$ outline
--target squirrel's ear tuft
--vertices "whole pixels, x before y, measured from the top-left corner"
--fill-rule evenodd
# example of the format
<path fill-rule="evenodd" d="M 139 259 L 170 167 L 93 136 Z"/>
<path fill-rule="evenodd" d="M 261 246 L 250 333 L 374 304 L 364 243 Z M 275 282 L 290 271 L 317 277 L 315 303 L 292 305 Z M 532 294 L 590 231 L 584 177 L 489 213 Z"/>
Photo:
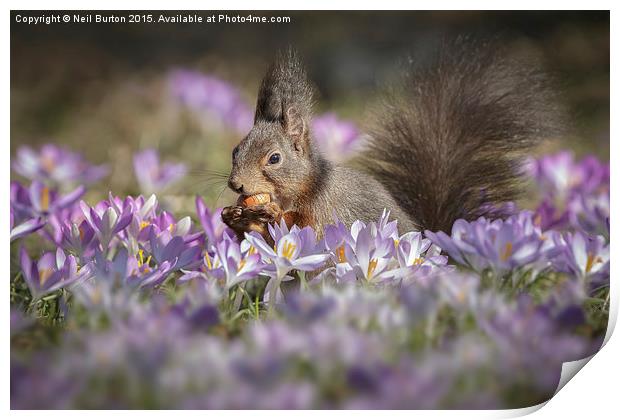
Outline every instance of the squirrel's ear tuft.
<path fill-rule="evenodd" d="M 262 81 L 259 91 L 255 116 L 255 121 L 280 122 L 286 131 L 292 136 L 307 133 L 307 128 L 311 118 L 314 94 L 314 89 L 308 79 L 303 65 L 294 49 L 290 48 L 278 54 L 277 58 L 268 70 Z"/>

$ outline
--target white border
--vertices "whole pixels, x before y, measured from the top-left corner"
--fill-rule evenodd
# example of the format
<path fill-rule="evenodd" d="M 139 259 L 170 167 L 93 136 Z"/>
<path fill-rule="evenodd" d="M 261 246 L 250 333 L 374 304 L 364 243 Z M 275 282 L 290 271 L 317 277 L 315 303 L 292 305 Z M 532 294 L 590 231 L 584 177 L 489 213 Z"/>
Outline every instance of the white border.
<path fill-rule="evenodd" d="M 88 10 L 175 10 L 179 9 L 264 10 L 303 10 L 308 9 L 331 10 L 351 10 L 358 9 L 393 10 L 414 8 L 418 10 L 474 10 L 481 9 L 504 10 L 611 10 L 614 2 L 592 0 L 587 2 L 566 1 L 560 2 L 523 0 L 518 2 L 466 1 L 419 2 L 384 0 L 379 2 L 324 0 L 293 4 L 289 1 L 264 0 L 260 2 L 252 1 L 230 0 L 224 3 L 214 4 L 193 0 L 178 0 L 174 2 L 111 0 L 105 2 L 59 1 L 52 6 L 42 1 L 11 1 L 3 3 L 9 6 L 4 15 L 3 27 L 2 57 L 10 57 L 10 9 L 23 10 L 61 10 L 65 9 Z M 577 380 L 571 380 L 546 406 L 517 410 L 491 411 L 426 411 L 422 412 L 392 411 L 383 414 L 369 411 L 351 413 L 303 411 L 292 414 L 299 419 L 338 415 L 372 418 L 383 415 L 393 418 L 409 418 L 413 416 L 425 418 L 470 418 L 474 419 L 515 417 L 533 412 L 532 418 L 542 419 L 553 418 L 609 418 L 611 413 L 616 413 L 618 407 L 615 384 L 619 370 L 620 342 L 616 334 L 577 376 Z M 7 237 L 0 243 L 0 256 L 5 274 L 9 272 L 8 208 L 10 165 L 9 143 L 10 135 L 10 65 L 6 62 L 1 68 L 3 84 L 2 119 L 5 134 L 2 141 L 3 180 L 0 185 L 2 200 L 0 211 L 0 220 L 4 220 Z M 9 410 L 9 386 L 10 356 L 8 293 L 7 281 L 3 291 L 5 308 L 1 325 L 6 340 L 1 355 L 4 374 L 1 383 L 4 409 Z M 278 411 L 242 413 L 234 411 L 213 411 L 209 412 L 183 412 L 187 418 L 249 416 L 254 418 L 289 419 L 292 413 Z M 615 84 L 617 68 L 613 66 L 618 43 L 615 26 L 618 22 L 612 10 L 611 17 L 611 45 L 612 63 L 611 86 L 611 110 L 617 109 L 617 89 Z M 97 418 L 105 418 L 122 416 L 158 418 L 165 418 L 169 414 L 164 412 L 88 411 L 87 416 Z M 47 419 L 64 418 L 81 418 L 85 413 L 76 411 L 52 412 L 24 412 L 12 411 L 9 415 L 17 417 L 43 416 Z M 607 339 L 617 319 L 619 282 L 614 278 L 617 271 L 612 264 L 612 283 L 610 327 Z M 617 144 L 618 131 L 612 123 L 610 139 L 617 139 L 611 142 L 611 157 L 620 156 Z M 612 187 L 611 202 L 612 210 L 618 208 L 616 201 L 617 171 L 612 167 Z M 618 237 L 617 224 L 611 223 L 612 237 Z M 618 259 L 615 245 L 612 249 L 612 261 Z"/>

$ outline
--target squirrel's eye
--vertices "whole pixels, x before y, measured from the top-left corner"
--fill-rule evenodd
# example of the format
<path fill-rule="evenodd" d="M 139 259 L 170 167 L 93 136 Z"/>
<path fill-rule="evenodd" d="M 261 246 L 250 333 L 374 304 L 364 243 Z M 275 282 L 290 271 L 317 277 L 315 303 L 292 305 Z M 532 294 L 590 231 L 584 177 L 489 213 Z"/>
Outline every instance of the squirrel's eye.
<path fill-rule="evenodd" d="M 234 148 L 232 152 L 232 159 L 235 160 L 239 150 L 239 147 L 238 146 Z"/>
<path fill-rule="evenodd" d="M 281 159 L 281 157 L 279 153 L 273 153 L 269 158 L 268 162 L 272 165 L 279 163 Z"/>

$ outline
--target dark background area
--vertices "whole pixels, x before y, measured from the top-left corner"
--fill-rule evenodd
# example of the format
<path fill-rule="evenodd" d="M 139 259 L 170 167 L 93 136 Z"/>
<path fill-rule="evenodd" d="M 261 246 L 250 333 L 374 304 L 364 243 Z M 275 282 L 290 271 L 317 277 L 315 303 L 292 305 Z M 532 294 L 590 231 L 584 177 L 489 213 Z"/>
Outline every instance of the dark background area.
<path fill-rule="evenodd" d="M 436 12 L 253 12 L 259 16 L 291 16 L 291 23 L 244 24 L 72 24 L 28 25 L 15 22 L 15 15 L 38 15 L 42 12 L 14 12 L 11 19 L 11 153 L 21 144 L 37 144 L 51 139 L 81 151 L 96 163 L 110 161 L 118 163 L 109 186 L 127 190 L 126 181 L 119 177 L 127 167 L 127 156 L 146 145 L 156 147 L 165 154 L 201 167 L 227 168 L 230 146 L 239 140 L 236 134 L 211 133 L 194 122 L 181 121 L 162 111 L 163 79 L 172 68 L 191 68 L 215 75 L 239 87 L 252 104 L 262 74 L 276 51 L 283 46 L 294 45 L 301 53 L 320 92 L 318 111 L 335 111 L 340 116 L 363 124 L 365 111 L 376 97 L 378 86 L 387 81 L 405 55 L 410 54 L 420 60 L 437 45 L 438 38 L 455 35 L 500 36 L 509 48 L 536 54 L 555 78 L 570 114 L 569 134 L 565 138 L 552 140 L 544 149 L 570 148 L 579 155 L 593 153 L 605 159 L 609 156 L 609 12 L 469 12 L 440 11 Z M 105 12 L 90 13 L 126 15 L 131 12 Z M 204 16 L 223 12 L 195 12 Z"/>

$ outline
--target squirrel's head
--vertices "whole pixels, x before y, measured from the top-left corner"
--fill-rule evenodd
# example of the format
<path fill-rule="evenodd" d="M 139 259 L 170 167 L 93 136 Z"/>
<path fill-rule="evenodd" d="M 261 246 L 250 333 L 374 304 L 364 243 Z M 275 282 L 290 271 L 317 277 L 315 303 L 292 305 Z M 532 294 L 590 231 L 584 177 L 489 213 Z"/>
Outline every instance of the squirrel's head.
<path fill-rule="evenodd" d="M 312 187 L 312 181 L 315 177 L 316 161 L 320 158 L 312 142 L 309 130 L 309 123 L 311 118 L 313 90 L 295 53 L 290 49 L 278 57 L 268 71 L 261 84 L 258 97 L 254 125 L 248 134 L 234 149 L 232 155 L 232 167 L 228 184 L 232 190 L 244 196 L 266 193 L 284 209 L 289 208 Z"/>

